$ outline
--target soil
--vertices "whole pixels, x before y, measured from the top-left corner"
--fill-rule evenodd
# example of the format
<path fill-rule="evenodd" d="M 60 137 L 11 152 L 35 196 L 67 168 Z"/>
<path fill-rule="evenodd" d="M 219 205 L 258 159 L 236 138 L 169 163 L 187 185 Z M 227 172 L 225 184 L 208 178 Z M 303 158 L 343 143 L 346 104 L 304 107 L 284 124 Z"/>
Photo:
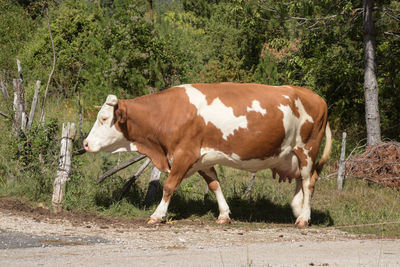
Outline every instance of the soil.
<path fill-rule="evenodd" d="M 39 265 L 50 266 L 63 265 L 80 266 L 208 266 L 400 266 L 400 239 L 383 239 L 373 236 L 351 234 L 330 228 L 316 228 L 298 229 L 291 225 L 246 224 L 233 222 L 229 225 L 221 226 L 200 220 L 182 220 L 156 225 L 147 225 L 144 219 L 107 218 L 88 214 L 78 214 L 70 212 L 55 214 L 44 207 L 32 207 L 16 200 L 0 199 L 0 266 L 32 266 Z"/>

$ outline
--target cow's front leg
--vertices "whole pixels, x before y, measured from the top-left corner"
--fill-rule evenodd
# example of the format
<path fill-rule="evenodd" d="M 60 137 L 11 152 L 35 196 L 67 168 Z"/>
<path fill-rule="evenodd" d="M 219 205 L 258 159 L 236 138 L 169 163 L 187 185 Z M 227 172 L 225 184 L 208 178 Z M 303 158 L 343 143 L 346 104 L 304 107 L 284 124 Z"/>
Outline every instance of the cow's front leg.
<path fill-rule="evenodd" d="M 229 207 L 225 199 L 218 181 L 217 174 L 213 166 L 210 168 L 199 171 L 199 173 L 206 181 L 210 190 L 213 191 L 216 197 L 218 204 L 220 214 L 216 223 L 221 224 L 229 223 L 230 222 L 230 218 L 229 216 L 230 212 Z"/>
<path fill-rule="evenodd" d="M 166 220 L 166 215 L 171 198 L 173 194 L 177 189 L 189 168 L 194 161 L 192 157 L 186 155 L 182 157 L 175 157 L 174 164 L 172 168 L 170 173 L 164 183 L 163 188 L 163 196 L 160 203 L 154 213 L 150 217 L 147 221 L 148 224 L 153 224 L 163 222 Z"/>

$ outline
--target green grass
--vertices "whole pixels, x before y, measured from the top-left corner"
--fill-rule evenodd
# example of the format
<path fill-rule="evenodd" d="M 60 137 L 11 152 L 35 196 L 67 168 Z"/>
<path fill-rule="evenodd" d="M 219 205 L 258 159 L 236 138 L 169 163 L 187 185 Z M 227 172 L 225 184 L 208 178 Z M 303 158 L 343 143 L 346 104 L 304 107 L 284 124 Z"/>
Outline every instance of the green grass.
<path fill-rule="evenodd" d="M 336 227 L 355 233 L 370 233 L 385 236 L 400 236 L 400 191 L 382 187 L 378 185 L 351 178 L 346 179 L 343 191 L 339 193 L 337 189 L 336 178 L 318 180 L 312 202 L 312 212 L 311 227 L 319 228 L 328 227 Z M 74 171 L 68 184 L 64 204 L 65 209 L 77 212 L 98 214 L 106 216 L 144 219 L 151 215 L 157 204 L 145 208 L 144 199 L 151 167 L 146 170 L 120 202 L 116 200 L 116 195 L 125 183 L 136 171 L 140 162 L 106 179 L 101 185 L 96 183 L 97 177 L 108 169 L 117 164 L 118 160 L 122 162 L 132 156 L 132 154 L 87 154 L 73 158 Z M 231 217 L 234 222 L 230 227 L 267 227 L 279 225 L 292 225 L 295 221 L 290 206 L 295 184 L 281 183 L 271 178 L 270 170 L 258 172 L 254 183 L 251 197 L 244 197 L 251 173 L 218 166 L 217 167 L 222 189 L 232 212 Z M 25 169 L 20 157 L 16 157 L 15 138 L 11 132 L 11 122 L 0 118 L 0 128 L 9 130 L 0 132 L 0 196 L 17 198 L 24 201 L 41 202 L 51 207 L 52 183 L 55 177 L 58 162 L 57 147 L 52 146 L 46 152 L 49 156 L 45 164 L 41 164 L 34 157 L 29 164 L 29 168 Z M 214 195 L 210 192 L 208 198 L 204 200 L 205 181 L 197 174 L 184 180 L 172 198 L 167 220 L 198 220 L 212 225 L 218 216 L 218 208 Z M 59 103 L 49 101 L 49 107 L 54 107 L 50 112 L 61 127 L 62 122 L 77 122 L 78 118 L 72 104 L 63 102 Z M 96 115 L 95 110 L 85 114 L 84 133 L 89 131 Z M 81 148 L 81 139 L 75 143 L 76 150 Z M 347 227 L 353 225 L 362 225 L 364 224 L 376 224 L 371 226 Z M 161 183 L 165 181 L 166 175 L 162 174 Z M 385 222 L 398 222 L 394 224 L 379 224 Z M 56 145 L 59 140 L 48 140 Z M 162 198 L 160 192 L 158 199 Z"/>

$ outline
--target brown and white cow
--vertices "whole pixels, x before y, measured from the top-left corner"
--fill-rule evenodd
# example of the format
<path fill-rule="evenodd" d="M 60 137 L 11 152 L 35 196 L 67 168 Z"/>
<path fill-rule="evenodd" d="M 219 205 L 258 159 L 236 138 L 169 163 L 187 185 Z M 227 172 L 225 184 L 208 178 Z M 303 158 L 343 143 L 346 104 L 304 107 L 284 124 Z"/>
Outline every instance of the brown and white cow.
<path fill-rule="evenodd" d="M 165 91 L 128 100 L 118 100 L 116 96 L 110 94 L 100 110 L 96 121 L 84 144 L 85 149 L 90 152 L 106 151 L 110 152 L 127 151 L 137 151 L 148 156 L 157 168 L 169 174 L 163 186 L 163 196 L 161 202 L 147 223 L 156 223 L 164 220 L 171 197 L 183 179 L 197 172 L 206 180 L 210 190 L 215 193 L 220 212 L 217 223 L 228 223 L 230 211 L 220 187 L 214 165 L 220 164 L 253 172 L 268 168 L 272 169 L 274 176 L 278 173 L 281 181 L 296 179 L 295 195 L 291 203 L 297 226 L 306 226 L 310 218 L 311 209 L 310 205 L 315 183 L 324 163 L 328 160 L 331 146 L 331 133 L 327 119 L 327 105 L 322 98 L 308 89 L 292 86 L 271 86 L 256 84 L 240 84 L 230 83 L 202 84 L 198 83 L 176 86 Z M 326 143 L 321 160 L 316 161 L 324 131 L 326 136 Z"/>

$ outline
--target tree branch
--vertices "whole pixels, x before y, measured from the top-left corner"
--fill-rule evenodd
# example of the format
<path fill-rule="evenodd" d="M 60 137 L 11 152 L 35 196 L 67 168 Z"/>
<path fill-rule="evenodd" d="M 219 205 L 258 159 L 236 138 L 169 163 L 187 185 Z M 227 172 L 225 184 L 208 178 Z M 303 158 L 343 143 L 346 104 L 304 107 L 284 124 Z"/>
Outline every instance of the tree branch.
<path fill-rule="evenodd" d="M 46 14 L 48 26 L 48 29 L 52 47 L 53 55 L 53 62 L 52 69 L 49 76 L 46 87 L 43 101 L 42 106 L 42 113 L 40 117 L 40 121 L 44 121 L 45 104 L 49 88 L 49 86 L 50 82 L 55 70 L 56 62 L 56 55 L 53 38 L 52 35 L 50 24 L 50 20 L 49 15 L 48 8 L 46 8 Z"/>
<path fill-rule="evenodd" d="M 1 111 L 0 110 L 0 115 L 4 116 L 5 118 L 9 118 L 10 120 L 11 116 Z"/>
<path fill-rule="evenodd" d="M 140 160 L 146 157 L 145 155 L 139 155 L 127 161 L 126 161 L 123 163 L 114 167 L 100 176 L 98 177 L 97 182 L 98 183 L 102 182 L 104 179 L 127 167 Z"/>

